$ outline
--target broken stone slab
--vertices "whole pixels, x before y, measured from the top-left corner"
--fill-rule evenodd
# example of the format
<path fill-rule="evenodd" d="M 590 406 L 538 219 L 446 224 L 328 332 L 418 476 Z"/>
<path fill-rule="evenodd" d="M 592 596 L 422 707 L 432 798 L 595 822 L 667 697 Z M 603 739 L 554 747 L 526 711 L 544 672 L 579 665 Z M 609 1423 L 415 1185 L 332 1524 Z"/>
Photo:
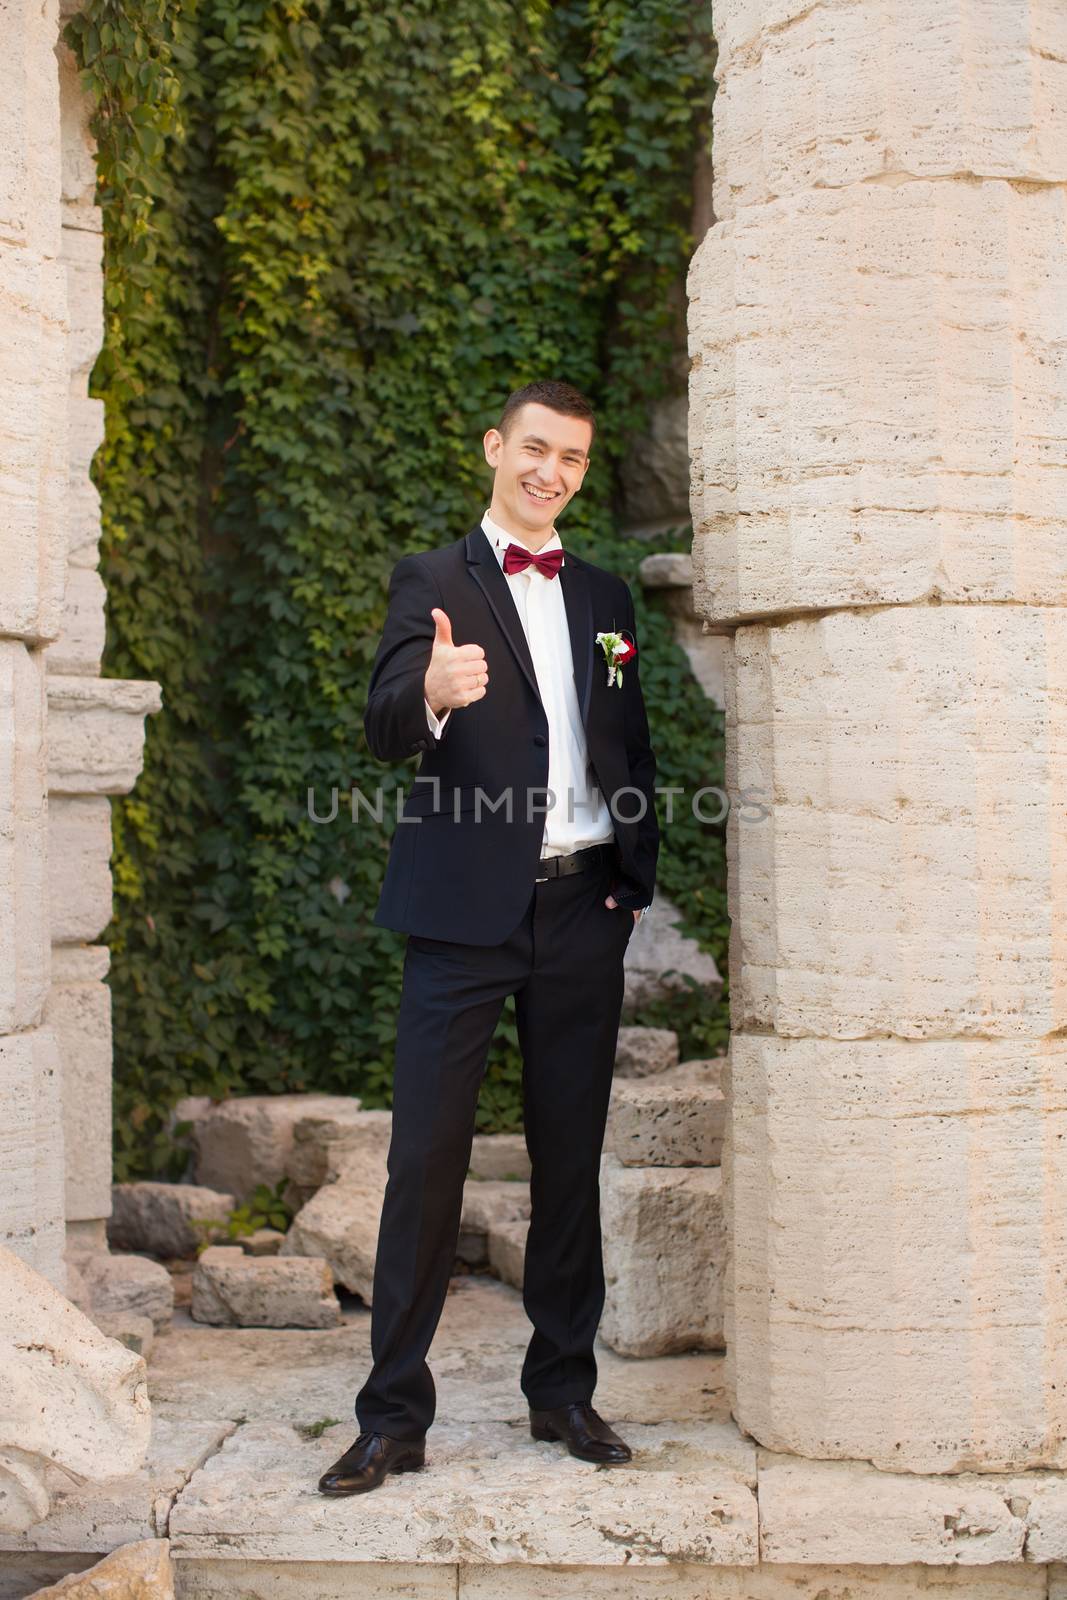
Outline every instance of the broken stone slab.
<path fill-rule="evenodd" d="M 719 1166 L 725 1127 L 726 1099 L 721 1089 L 698 1083 L 666 1083 L 661 1079 L 619 1083 L 613 1086 L 606 1143 L 624 1165 L 660 1167 Z"/>
<path fill-rule="evenodd" d="M 474 1135 L 469 1171 L 475 1178 L 488 1181 L 528 1181 L 531 1171 L 530 1157 L 523 1134 Z"/>
<path fill-rule="evenodd" d="M 968 1473 L 933 1475 L 889 1472 L 860 1461 L 814 1461 L 760 1450 L 758 1460 L 761 1547 L 765 1560 L 795 1563 L 977 1565 L 1006 1562 L 1046 1563 L 1067 1560 L 1067 1473 L 1041 1470 L 1015 1474 Z"/>
<path fill-rule="evenodd" d="M 193 1474 L 220 1448 L 237 1424 L 227 1420 L 179 1420 L 154 1416 L 146 1458 L 138 1470 L 96 1482 L 74 1483 L 69 1476 L 50 1468 L 48 1478 L 52 1502 L 49 1516 L 19 1535 L 0 1535 L 0 1551 L 104 1552 L 132 1542 L 166 1536 L 173 1505 Z"/>
<path fill-rule="evenodd" d="M 727 1059 L 725 1054 L 709 1058 L 690 1059 L 668 1068 L 659 1075 L 658 1081 L 665 1085 L 701 1085 L 708 1088 L 724 1089 L 724 1081 Z"/>
<path fill-rule="evenodd" d="M 529 1226 L 528 1220 L 498 1221 L 491 1226 L 488 1236 L 488 1260 L 491 1271 L 504 1282 L 521 1292 L 523 1287 L 526 1242 Z"/>
<path fill-rule="evenodd" d="M 725 1424 L 690 1422 L 628 1426 L 626 1437 L 634 1452 L 634 1463 L 601 1471 L 568 1455 L 563 1446 L 534 1442 L 527 1427 L 496 1423 L 466 1424 L 439 1422 L 428 1439 L 426 1472 L 391 1476 L 359 1505 L 359 1516 L 345 1515 L 313 1492 L 318 1476 L 352 1441 L 352 1424 L 344 1422 L 310 1443 L 288 1426 L 248 1423 L 229 1438 L 220 1453 L 196 1473 L 171 1514 L 172 1556 L 182 1564 L 223 1554 L 230 1560 L 468 1563 L 593 1564 L 619 1568 L 682 1561 L 752 1565 L 758 1558 L 753 1449 Z"/>
<path fill-rule="evenodd" d="M 141 1315 L 150 1318 L 157 1333 L 165 1332 L 170 1326 L 174 1308 L 174 1290 L 170 1275 L 162 1265 L 140 1255 L 113 1255 L 105 1250 L 76 1255 L 74 1260 L 89 1295 L 93 1317 L 100 1314 Z"/>
<path fill-rule="evenodd" d="M 324 1259 L 287 1255 L 283 1257 L 252 1257 L 238 1247 L 213 1246 L 202 1253 L 193 1272 L 191 1314 L 194 1321 L 218 1326 L 287 1328 L 329 1328 L 341 1325 L 341 1310 L 333 1290 L 332 1272 Z"/>
<path fill-rule="evenodd" d="M 135 1470 L 143 1460 L 149 1443 L 150 1415 L 143 1358 L 109 1339 L 49 1283 L 14 1254 L 0 1246 L 0 1533 L 16 1537 L 48 1515 L 52 1492 L 50 1474 L 53 1464 L 87 1478 Z"/>
<path fill-rule="evenodd" d="M 464 1188 L 460 1232 L 457 1255 L 471 1266 L 480 1266 L 489 1262 L 489 1238 L 493 1230 L 506 1223 L 527 1220 L 530 1214 L 529 1182 L 496 1181 L 468 1178 Z"/>
<path fill-rule="evenodd" d="M 126 794 L 133 788 L 142 766 L 145 716 L 158 712 L 162 704 L 160 685 L 150 682 L 48 674 L 47 683 L 48 727 L 48 781 L 50 794 Z"/>
<path fill-rule="evenodd" d="M 723 984 L 714 959 L 701 950 L 697 942 L 680 931 L 681 912 L 664 896 L 657 894 L 629 941 L 624 962 L 625 984 L 623 1015 L 628 1016 L 643 1007 L 682 994 L 699 993 L 705 1004 L 712 1006 L 721 996 Z"/>
<path fill-rule="evenodd" d="M 108 1244 L 118 1251 L 142 1251 L 165 1259 L 193 1257 L 201 1246 L 209 1241 L 212 1229 L 221 1230 L 236 1205 L 234 1196 L 201 1186 L 147 1181 L 112 1185 L 112 1214 L 107 1227 Z"/>
<path fill-rule="evenodd" d="M 668 1029 L 628 1025 L 619 1028 L 614 1073 L 615 1078 L 643 1078 L 653 1076 L 678 1065 L 679 1059 L 679 1043 L 677 1033 Z"/>
<path fill-rule="evenodd" d="M 640 565 L 640 579 L 644 588 L 658 591 L 663 598 L 664 607 L 671 620 L 675 639 L 686 654 L 691 669 L 705 695 L 722 709 L 726 702 L 725 678 L 730 650 L 730 640 L 721 634 L 705 631 L 705 624 L 694 608 L 692 556 L 687 553 L 657 553 L 644 558 Z"/>
<path fill-rule="evenodd" d="M 379 1118 L 347 1130 L 344 1139 L 331 1142 L 327 1149 L 327 1172 L 329 1179 L 298 1213 L 288 1232 L 278 1260 L 291 1255 L 321 1257 L 329 1264 L 334 1280 L 370 1304 L 381 1212 L 388 1176 L 387 1162 L 388 1136 L 383 1117 L 391 1119 L 389 1113 L 362 1113 L 363 1118 Z"/>
<path fill-rule="evenodd" d="M 28 1600 L 174 1600 L 174 1575 L 167 1539 L 152 1539 L 123 1546 L 113 1551 L 93 1566 L 69 1575 L 54 1585 L 36 1591 Z"/>
<path fill-rule="evenodd" d="M 150 1317 L 134 1314 L 99 1313 L 95 1315 L 90 1314 L 90 1318 L 102 1333 L 148 1360 L 155 1340 L 155 1330 Z"/>
<path fill-rule="evenodd" d="M 286 1235 L 278 1230 L 267 1228 L 260 1228 L 247 1235 L 241 1237 L 236 1241 L 246 1254 L 256 1257 L 267 1257 L 279 1254 Z"/>
<path fill-rule="evenodd" d="M 195 1097 L 181 1103 L 179 1120 L 192 1123 L 191 1136 L 195 1151 L 194 1175 L 198 1183 L 222 1192 L 232 1193 L 242 1202 L 249 1199 L 259 1184 L 275 1187 L 289 1175 L 296 1126 L 304 1117 L 345 1118 L 351 1116 L 352 1097 L 320 1094 L 285 1094 L 236 1097 L 204 1105 Z"/>
<path fill-rule="evenodd" d="M 387 1152 L 391 1128 L 391 1113 L 387 1110 L 363 1111 L 359 1100 L 354 1098 L 341 1108 L 303 1115 L 294 1124 L 292 1145 L 286 1169 L 292 1188 L 288 1197 L 302 1205 L 321 1187 L 331 1179 L 330 1146 L 336 1146 L 339 1160 L 342 1151 L 349 1148 L 355 1151 L 369 1147 L 377 1150 L 383 1141 Z"/>
<path fill-rule="evenodd" d="M 601 1213 L 606 1296 L 599 1336 L 619 1354 L 642 1357 L 696 1349 L 720 1349 L 723 1344 L 723 1286 L 727 1243 L 722 1200 L 722 1173 L 719 1167 L 627 1167 L 607 1151 L 600 1162 Z"/>

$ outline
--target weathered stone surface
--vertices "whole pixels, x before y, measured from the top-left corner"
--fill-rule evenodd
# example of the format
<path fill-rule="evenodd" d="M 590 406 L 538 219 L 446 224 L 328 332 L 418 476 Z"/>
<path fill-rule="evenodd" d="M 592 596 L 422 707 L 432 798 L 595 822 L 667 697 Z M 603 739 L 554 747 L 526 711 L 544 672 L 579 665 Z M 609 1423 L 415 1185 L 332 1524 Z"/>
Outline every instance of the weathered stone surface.
<path fill-rule="evenodd" d="M 733 1301 L 727 1325 L 738 1421 L 771 1449 L 824 1457 L 863 1457 L 888 1470 L 928 1473 L 1067 1466 L 1067 1353 L 1061 1333 L 1067 1317 L 1063 1277 L 1048 1266 L 1061 1258 L 1067 1188 L 1067 1044 L 1062 1040 L 873 1040 L 784 1039 L 735 1033 L 731 1046 Z"/>
<path fill-rule="evenodd" d="M 1067 595 L 1067 519 L 1061 482 L 1067 427 L 1067 369 L 1060 358 L 1062 286 L 1067 275 L 1067 190 L 971 179 L 952 182 L 861 183 L 777 198 L 709 230 L 689 270 L 691 378 L 695 603 L 701 616 L 730 623 L 814 608 L 904 606 L 903 612 L 879 619 L 889 628 L 918 622 L 917 603 L 955 601 L 1062 605 Z M 904 711 L 916 698 L 875 634 L 876 672 L 855 663 L 856 688 L 895 695 Z M 930 641 L 919 661 L 932 666 L 938 648 Z M 1019 661 L 1023 652 L 1004 637 L 999 646 Z M 834 721 L 823 712 L 814 728 L 830 732 Z M 933 704 L 952 714 L 955 695 Z M 992 722 L 1010 733 L 1011 718 Z M 939 739 L 943 715 L 929 731 Z"/>
<path fill-rule="evenodd" d="M 40 658 L 18 641 L 0 639 L 0 1036 L 33 1026 L 40 1018 L 48 986 L 47 863 L 43 675 Z"/>
<path fill-rule="evenodd" d="M 705 625 L 694 609 L 692 558 L 690 554 L 662 552 L 648 556 L 640 563 L 640 576 L 643 587 L 660 595 L 671 620 L 675 639 L 685 652 L 692 671 L 705 695 L 720 708 L 725 708 L 725 678 L 730 656 L 730 639 L 724 634 L 704 631 Z M 680 796 L 675 798 L 680 807 L 685 805 L 686 797 Z M 714 810 L 712 802 L 706 810 Z"/>
<path fill-rule="evenodd" d="M 50 799 L 48 807 L 48 837 L 51 932 L 52 944 L 88 943 L 99 937 L 112 917 L 112 888 L 110 858 L 112 845 L 110 800 L 105 796 L 55 796 Z"/>
<path fill-rule="evenodd" d="M 167 1539 L 157 1539 L 123 1546 L 113 1551 L 92 1567 L 68 1576 L 58 1583 L 37 1591 L 31 1600 L 174 1600 L 174 1576 Z"/>
<path fill-rule="evenodd" d="M 475 1135 L 472 1142 L 472 1151 L 469 1170 L 476 1178 L 489 1181 L 523 1181 L 529 1179 L 531 1170 L 530 1160 L 524 1134 L 509 1134 Z"/>
<path fill-rule="evenodd" d="M 620 1594 L 632 1600 L 758 1600 L 939 1600 L 1045 1600 L 1044 1568 L 1027 1569 L 1007 1564 L 978 1569 L 927 1568 L 916 1564 L 900 1567 L 807 1567 L 762 1563 L 752 1568 L 710 1567 L 675 1561 L 659 1567 L 627 1568 L 624 1584 L 610 1567 L 554 1567 L 458 1568 L 457 1600 L 576 1600 L 619 1600 Z M 197 1590 L 204 1600 L 252 1600 L 241 1590 L 227 1586 L 216 1594 Z M 289 1600 L 288 1593 L 256 1589 L 262 1600 Z"/>
<path fill-rule="evenodd" d="M 684 391 L 655 401 L 649 409 L 649 428 L 637 447 L 623 454 L 621 465 L 623 496 L 623 520 L 628 527 L 645 527 L 674 523 L 685 524 L 689 519 L 688 399 Z"/>
<path fill-rule="evenodd" d="M 89 1317 L 105 1336 L 114 1340 L 148 1360 L 152 1350 L 155 1338 L 154 1325 L 149 1317 L 133 1313 L 109 1313 L 101 1312 Z"/>
<path fill-rule="evenodd" d="M 335 1133 L 338 1138 L 344 1129 L 334 1124 L 347 1124 L 357 1112 L 351 1097 L 307 1094 L 235 1097 L 218 1103 L 190 1099 L 182 1104 L 183 1118 L 192 1122 L 192 1138 L 196 1149 L 195 1174 L 197 1183 L 233 1194 L 246 1201 L 259 1183 L 274 1187 L 289 1174 L 297 1125 L 305 1118 L 322 1119 L 332 1131 L 323 1141 L 323 1149 Z M 308 1144 L 317 1144 L 309 1123 Z"/>
<path fill-rule="evenodd" d="M 0 1242 L 61 1290 L 65 1287 L 62 1100 L 60 1059 L 52 1029 L 43 1027 L 0 1039 L 0 1102 L 5 1110 L 0 1123 Z"/>
<path fill-rule="evenodd" d="M 302 1427 L 327 1419 L 350 1419 L 355 1389 L 370 1366 L 370 1310 L 356 1305 L 345 1309 L 343 1326 L 323 1331 L 213 1328 L 176 1318 L 173 1331 L 155 1344 L 150 1369 L 153 1415 L 179 1421 L 194 1416 L 283 1422 Z M 439 1421 L 527 1424 L 527 1404 L 517 1380 L 532 1331 L 519 1292 L 486 1274 L 463 1274 L 451 1280 L 430 1358 L 437 1391 Z M 615 1421 L 729 1420 L 721 1355 L 703 1352 L 635 1360 L 619 1355 L 598 1339 L 596 1404 L 604 1416 Z"/>
<path fill-rule="evenodd" d="M 527 1220 L 530 1214 L 529 1182 L 496 1181 L 468 1178 L 464 1189 L 459 1241 L 456 1255 L 474 1267 L 489 1262 L 489 1240 L 491 1233 L 506 1223 Z"/>
<path fill-rule="evenodd" d="M 815 10 L 794 0 L 774 4 L 724 3 L 717 9 L 714 214 L 726 220 L 773 197 L 810 189 L 820 193 L 895 175 L 925 178 L 972 174 L 1027 180 L 1020 188 L 1062 183 L 1067 175 L 1067 130 L 1064 125 L 1065 23 L 1059 8 L 987 7 L 969 0 L 948 16 L 931 0 L 916 7 L 911 49 L 901 52 L 895 11 L 859 12 L 843 0 L 832 0 Z M 797 257 L 797 278 L 816 275 L 819 263 L 805 253 Z"/>
<path fill-rule="evenodd" d="M 880 1471 L 864 1461 L 809 1461 L 761 1452 L 759 1458 L 760 1541 L 763 1557 L 773 1561 L 878 1564 L 920 1562 L 932 1565 L 982 1565 L 994 1562 L 1063 1560 L 1067 1553 L 1067 1477 L 1059 1473 L 1038 1472 L 1014 1476 L 968 1473 L 935 1477 Z"/>
<path fill-rule="evenodd" d="M 774 628 L 746 627 L 735 639 L 737 671 L 727 710 L 727 785 L 731 793 L 760 789 L 769 814 L 757 825 L 729 817 L 732 1017 L 734 1028 L 843 1039 L 871 1035 L 1041 1038 L 1067 1025 L 1058 924 L 1034 909 L 1060 903 L 1061 857 L 1067 849 L 1067 738 L 1063 730 L 1063 685 L 1067 672 L 1067 609 L 970 605 L 887 607 L 872 614 L 847 610 Z"/>
<path fill-rule="evenodd" d="M 224 1557 L 189 1560 L 179 1562 L 180 1600 L 308 1600 L 312 1595 L 317 1600 L 457 1600 L 457 1568 L 448 1564 L 429 1566 L 420 1563 L 344 1562 L 288 1562 L 232 1561 Z"/>
<path fill-rule="evenodd" d="M 391 1124 L 391 1114 L 387 1111 L 364 1113 L 359 1098 L 353 1097 L 347 1100 L 339 1099 L 335 1106 L 301 1115 L 293 1125 L 291 1145 L 285 1168 L 294 1193 L 303 1204 L 329 1179 L 328 1150 L 331 1144 L 343 1145 L 351 1128 L 363 1129 Z"/>
<path fill-rule="evenodd" d="M 615 1084 L 612 1095 L 606 1143 L 624 1165 L 665 1167 L 710 1166 L 720 1164 L 725 1121 L 726 1103 L 721 1089 L 697 1084 L 665 1083 L 660 1079 Z"/>
<path fill-rule="evenodd" d="M 250 1234 L 239 1237 L 236 1242 L 245 1253 L 254 1257 L 270 1257 L 278 1254 L 284 1241 L 285 1234 L 273 1228 L 260 1228 Z"/>
<path fill-rule="evenodd" d="M 235 1208 L 235 1197 L 202 1186 L 141 1181 L 112 1185 L 112 1212 L 108 1227 L 108 1240 L 114 1250 L 139 1251 L 164 1258 L 191 1257 L 208 1238 L 208 1231 L 195 1225 L 199 1222 L 221 1227 Z"/>
<path fill-rule="evenodd" d="M 50 1462 L 87 1477 L 134 1470 L 146 1454 L 150 1423 L 143 1359 L 106 1338 L 50 1284 L 11 1252 L 0 1247 L 0 1533 L 16 1537 L 48 1512 L 51 1488 L 46 1472 Z"/>
<path fill-rule="evenodd" d="M 0 1537 L 0 1551 L 37 1551 L 102 1552 L 139 1540 L 165 1537 L 175 1501 L 195 1471 L 209 1459 L 234 1430 L 234 1422 L 222 1420 L 171 1420 L 153 1415 L 151 1439 L 144 1461 L 137 1469 L 96 1482 L 73 1483 L 69 1476 L 50 1468 L 48 1479 L 53 1501 L 48 1517 L 18 1536 Z"/>
<path fill-rule="evenodd" d="M 667 1029 L 623 1025 L 619 1030 L 614 1072 L 615 1078 L 642 1078 L 651 1076 L 679 1063 L 679 1044 L 677 1034 Z"/>
<path fill-rule="evenodd" d="M 145 716 L 161 708 L 161 692 L 157 684 L 125 680 L 49 675 L 47 680 L 49 793 L 59 794 L 123 794 L 131 791 L 142 766 Z"/>
<path fill-rule="evenodd" d="M 133 1314 L 147 1316 L 158 1333 L 169 1329 L 174 1306 L 174 1292 L 171 1278 L 163 1266 L 140 1255 L 113 1255 L 101 1250 L 78 1257 L 77 1263 L 88 1289 L 94 1314 Z"/>
<path fill-rule="evenodd" d="M 106 628 L 105 604 L 106 594 L 103 582 L 98 572 L 90 568 L 70 566 L 68 570 L 60 637 L 48 646 L 45 655 L 46 671 L 72 677 L 99 673 L 105 642 Z"/>
<path fill-rule="evenodd" d="M 221 1326 L 327 1328 L 341 1324 L 341 1310 L 333 1290 L 333 1275 L 325 1260 L 291 1255 L 260 1258 L 249 1256 L 239 1247 L 214 1246 L 203 1252 L 194 1270 L 192 1292 L 192 1318 L 197 1321 Z"/>
<path fill-rule="evenodd" d="M 105 981 L 111 955 L 106 947 L 56 946 L 52 954 L 52 982 L 45 1009 L 45 1019 L 55 1037 L 61 1067 L 66 1219 L 68 1223 L 107 1218 L 111 1204 L 112 1150 L 112 1044 L 111 991 Z"/>
<path fill-rule="evenodd" d="M 526 1242 L 529 1225 L 525 1219 L 493 1221 L 488 1233 L 488 1259 L 491 1270 L 504 1282 L 521 1291 L 523 1286 Z"/>
<path fill-rule="evenodd" d="M 344 1140 L 329 1144 L 327 1158 L 328 1175 L 332 1177 L 297 1214 L 283 1243 L 280 1259 L 290 1255 L 320 1257 L 328 1261 L 334 1280 L 371 1303 L 375 1259 L 382 1206 L 387 1180 L 388 1129 L 384 1121 L 364 1121 L 357 1127 L 349 1127 Z M 390 1114 L 361 1113 L 363 1120 Z"/>
<path fill-rule="evenodd" d="M 318 1476 L 352 1441 L 352 1423 L 334 1427 L 312 1444 L 279 1425 L 249 1424 L 237 1431 L 193 1479 L 171 1515 L 172 1552 L 177 1562 L 225 1553 L 229 1559 L 407 1561 L 438 1563 L 584 1562 L 628 1567 L 679 1559 L 754 1564 L 757 1559 L 753 1453 L 732 1429 L 702 1422 L 628 1427 L 627 1438 L 636 1455 L 633 1465 L 601 1471 L 568 1455 L 562 1446 L 535 1443 L 525 1429 L 440 1422 L 429 1436 L 425 1473 L 391 1476 L 360 1504 L 360 1516 L 342 1516 L 313 1489 Z M 560 1518 L 557 1508 L 565 1503 L 578 1513 Z"/>
<path fill-rule="evenodd" d="M 599 1335 L 621 1355 L 644 1356 L 688 1349 L 721 1347 L 723 1340 L 723 1276 L 726 1248 L 720 1169 L 712 1167 L 672 1168 L 632 1168 L 606 1152 L 601 1163 L 601 1210 L 606 1297 Z"/>
<path fill-rule="evenodd" d="M 681 913 L 668 899 L 658 893 L 629 940 L 624 963 L 625 987 L 623 1015 L 631 1015 L 639 1008 L 694 989 L 702 994 L 710 1006 L 722 992 L 722 981 L 712 957 L 703 953 L 695 941 L 682 933 L 677 926 Z"/>

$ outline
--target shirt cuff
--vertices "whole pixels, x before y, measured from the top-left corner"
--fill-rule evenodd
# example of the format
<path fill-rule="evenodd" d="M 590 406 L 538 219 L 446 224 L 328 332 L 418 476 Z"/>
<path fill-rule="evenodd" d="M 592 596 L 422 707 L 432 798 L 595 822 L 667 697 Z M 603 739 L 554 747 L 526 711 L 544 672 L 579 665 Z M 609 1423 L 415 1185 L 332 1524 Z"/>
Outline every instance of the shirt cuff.
<path fill-rule="evenodd" d="M 446 710 L 444 714 L 440 719 L 434 714 L 427 701 L 424 699 L 427 721 L 430 730 L 437 739 L 441 738 L 444 727 L 450 715 L 450 709 Z"/>

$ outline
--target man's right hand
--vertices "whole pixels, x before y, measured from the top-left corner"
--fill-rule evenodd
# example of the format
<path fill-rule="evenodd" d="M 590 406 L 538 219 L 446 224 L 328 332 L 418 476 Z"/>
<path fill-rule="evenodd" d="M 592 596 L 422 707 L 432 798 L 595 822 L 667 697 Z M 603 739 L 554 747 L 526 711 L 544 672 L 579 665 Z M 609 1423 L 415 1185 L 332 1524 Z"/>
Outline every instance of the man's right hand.
<path fill-rule="evenodd" d="M 436 623 L 430 663 L 425 673 L 424 684 L 425 699 L 436 716 L 445 710 L 469 705 L 485 695 L 488 678 L 484 649 L 480 646 L 472 644 L 457 646 L 453 644 L 450 619 L 441 608 L 433 608 L 430 613 Z"/>

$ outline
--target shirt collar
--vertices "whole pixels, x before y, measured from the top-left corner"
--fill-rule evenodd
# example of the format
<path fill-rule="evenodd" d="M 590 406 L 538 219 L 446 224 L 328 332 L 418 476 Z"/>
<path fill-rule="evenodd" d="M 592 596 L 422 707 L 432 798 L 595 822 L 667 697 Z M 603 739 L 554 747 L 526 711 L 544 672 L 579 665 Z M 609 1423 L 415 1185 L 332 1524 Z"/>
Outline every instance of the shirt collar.
<path fill-rule="evenodd" d="M 502 569 L 505 551 L 510 543 L 523 543 L 514 538 L 491 518 L 487 509 L 481 521 L 481 526 L 487 537 L 498 562 Z M 552 535 L 545 544 L 541 546 L 541 551 L 563 548 L 558 532 L 554 529 Z"/>

